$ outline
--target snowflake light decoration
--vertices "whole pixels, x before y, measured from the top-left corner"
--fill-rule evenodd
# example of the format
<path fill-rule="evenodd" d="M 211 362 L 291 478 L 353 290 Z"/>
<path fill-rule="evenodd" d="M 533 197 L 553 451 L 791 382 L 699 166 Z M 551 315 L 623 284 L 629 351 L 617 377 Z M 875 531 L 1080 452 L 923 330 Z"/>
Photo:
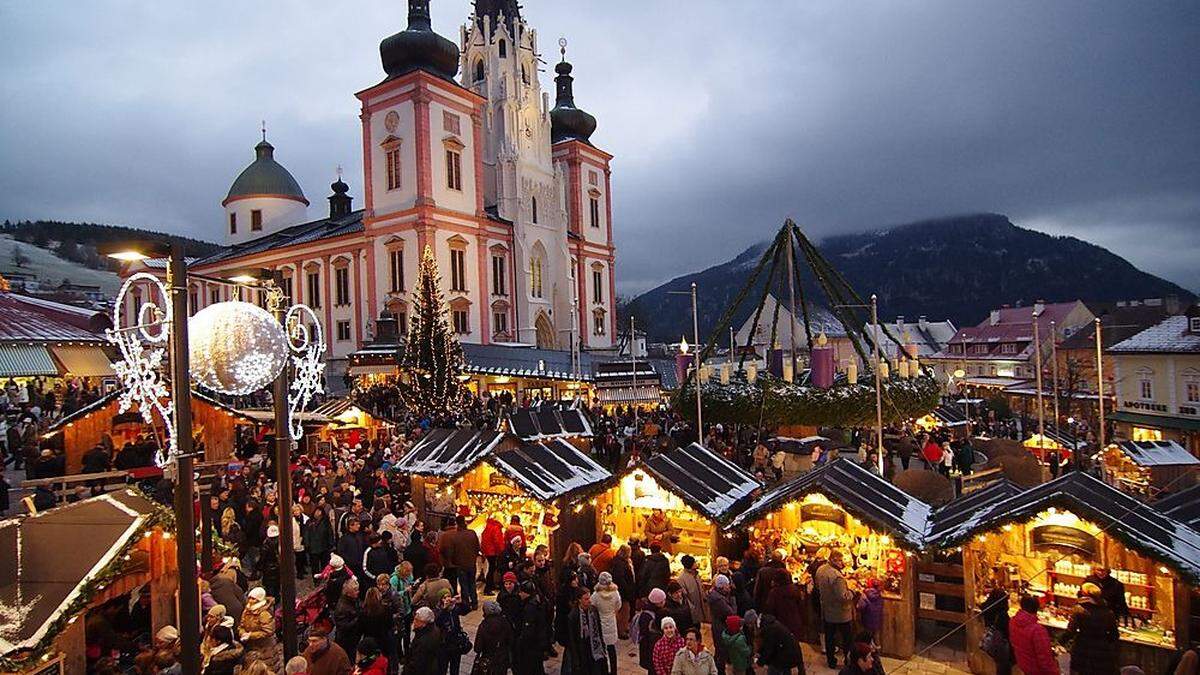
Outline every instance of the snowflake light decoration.
<path fill-rule="evenodd" d="M 319 319 L 311 308 L 303 304 L 296 304 L 289 308 L 284 320 L 294 373 L 288 396 L 289 418 L 289 431 L 292 439 L 298 441 L 304 434 L 298 415 L 317 392 L 323 392 L 323 375 L 325 367 L 323 356 L 326 348 Z"/>
<path fill-rule="evenodd" d="M 122 286 L 114 305 L 113 316 L 113 328 L 105 331 L 106 339 L 117 347 L 122 357 L 112 366 L 123 384 L 119 398 L 119 413 L 126 412 L 136 405 L 141 416 L 146 424 L 153 427 L 156 412 L 165 427 L 166 447 L 157 449 L 154 460 L 157 466 L 164 467 L 178 452 L 176 429 L 170 394 L 164 374 L 167 347 L 172 328 L 169 311 L 169 296 L 165 287 L 157 277 L 144 271 L 130 276 Z M 127 294 L 140 283 L 149 289 L 149 295 L 135 311 L 135 326 L 121 326 L 121 316 Z"/>

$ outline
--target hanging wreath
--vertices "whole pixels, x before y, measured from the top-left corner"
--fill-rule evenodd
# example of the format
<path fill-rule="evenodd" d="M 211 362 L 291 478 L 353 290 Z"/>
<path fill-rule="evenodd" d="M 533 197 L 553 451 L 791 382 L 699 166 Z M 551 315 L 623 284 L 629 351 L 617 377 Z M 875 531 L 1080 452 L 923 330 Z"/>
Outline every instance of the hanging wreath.
<path fill-rule="evenodd" d="M 760 375 L 753 384 L 742 378 L 731 379 L 730 384 L 708 383 L 700 386 L 705 423 L 742 424 L 757 425 L 761 422 L 765 426 L 803 425 L 848 427 L 874 423 L 876 412 L 874 384 L 842 384 L 826 389 L 790 383 L 769 375 Z M 931 375 L 908 379 L 891 379 L 883 382 L 882 401 L 884 423 L 902 422 L 927 413 L 939 405 L 940 387 Z M 695 390 L 689 383 L 678 392 L 674 407 L 683 414 L 694 417 Z"/>

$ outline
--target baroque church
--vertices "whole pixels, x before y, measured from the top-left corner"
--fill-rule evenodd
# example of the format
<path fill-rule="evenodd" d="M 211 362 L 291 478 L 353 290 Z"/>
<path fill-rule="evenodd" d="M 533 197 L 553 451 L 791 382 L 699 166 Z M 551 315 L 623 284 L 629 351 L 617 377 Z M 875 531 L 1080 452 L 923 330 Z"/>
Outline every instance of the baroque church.
<path fill-rule="evenodd" d="M 486 345 L 519 343 L 547 349 L 603 349 L 612 347 L 616 328 L 609 155 L 590 142 L 597 120 L 574 103 L 572 65 L 565 60 L 565 40 L 559 40 L 553 103 L 537 77 L 541 61 L 537 31 L 528 26 L 516 0 L 477 0 L 456 44 L 431 29 L 428 0 L 409 0 L 407 28 L 381 41 L 382 80 L 360 92 L 363 165 L 362 207 L 355 209 L 350 187 L 338 176 L 325 206 L 313 206 L 264 136 L 254 149 L 255 158 L 234 181 L 223 202 L 223 250 L 189 264 L 189 270 L 214 277 L 246 266 L 281 270 L 291 300 L 308 304 L 322 318 L 332 370 L 344 370 L 345 360 L 394 318 L 403 332 L 422 251 L 430 246 L 437 259 L 453 326 L 463 343 Z M 227 287 L 195 279 L 188 292 L 192 311 L 230 298 Z M 127 269 L 162 273 L 160 260 Z"/>

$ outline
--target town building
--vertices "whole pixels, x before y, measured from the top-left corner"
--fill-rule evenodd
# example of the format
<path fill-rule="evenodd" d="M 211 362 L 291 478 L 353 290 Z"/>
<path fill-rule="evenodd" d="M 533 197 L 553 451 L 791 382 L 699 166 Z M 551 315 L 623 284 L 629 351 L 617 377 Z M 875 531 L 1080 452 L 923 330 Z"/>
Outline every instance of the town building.
<path fill-rule="evenodd" d="M 881 322 L 879 337 L 880 350 L 886 359 L 894 361 L 900 353 L 902 344 L 908 356 L 916 356 L 920 362 L 942 351 L 957 333 L 957 329 L 950 320 L 936 321 L 929 321 L 926 316 L 920 316 L 917 322 L 906 321 L 905 316 L 898 316 L 894 322 Z M 868 323 L 863 326 L 864 333 L 872 339 L 876 334 L 873 325 Z M 900 341 L 900 345 L 887 337 L 885 330 Z"/>
<path fill-rule="evenodd" d="M 116 381 L 110 358 L 111 348 L 104 336 L 104 331 L 112 326 L 106 313 L 10 292 L 0 292 L 0 375 L 6 383 L 24 385 L 31 379 L 41 380 L 48 389 L 70 379 L 78 379 L 96 390 Z"/>
<path fill-rule="evenodd" d="M 216 278 L 247 267 L 279 270 L 290 299 L 312 306 L 323 323 L 331 376 L 345 374 L 351 355 L 376 342 L 380 319 L 393 319 L 403 334 L 422 250 L 429 246 L 436 256 L 453 327 L 463 343 L 486 346 L 519 343 L 544 351 L 611 349 L 616 327 L 610 155 L 591 142 L 597 120 L 574 103 L 572 65 L 565 60 L 565 40 L 560 40 L 553 107 L 537 76 L 544 53 L 515 0 L 478 0 L 461 33 L 458 45 L 431 30 L 428 0 L 410 0 L 408 27 L 380 43 L 383 79 L 356 93 L 361 111 L 363 166 L 362 207 L 354 209 L 349 185 L 338 176 L 328 200 L 328 212 L 315 218 L 303 189 L 278 159 L 264 132 L 253 162 L 235 179 L 223 201 L 221 228 L 226 247 L 189 265 L 191 271 Z M 230 298 L 230 287 L 196 278 L 188 291 L 192 311 Z M 162 276 L 161 261 L 132 264 L 125 272 L 150 271 Z M 123 310 L 129 317 L 142 296 L 135 292 Z"/>
<path fill-rule="evenodd" d="M 1116 397 L 1116 410 L 1106 418 L 1115 424 L 1116 437 L 1137 441 L 1174 440 L 1195 455 L 1200 455 L 1200 305 L 1194 305 L 1184 313 L 1167 317 L 1153 326 L 1109 347 L 1108 353 L 1112 360 Z"/>
<path fill-rule="evenodd" d="M 959 329 L 943 350 L 927 358 L 943 381 L 957 379 L 955 373 L 960 370 L 965 374 L 958 382 L 966 386 L 1000 389 L 1024 384 L 1036 378 L 1034 317 L 1037 317 L 1038 336 L 1044 365 L 1049 365 L 1053 339 L 1063 340 L 1094 320 L 1094 315 L 1084 303 L 1079 300 L 1059 303 L 1038 303 L 1024 307 L 1004 307 L 992 310 L 987 318 L 976 326 Z"/>

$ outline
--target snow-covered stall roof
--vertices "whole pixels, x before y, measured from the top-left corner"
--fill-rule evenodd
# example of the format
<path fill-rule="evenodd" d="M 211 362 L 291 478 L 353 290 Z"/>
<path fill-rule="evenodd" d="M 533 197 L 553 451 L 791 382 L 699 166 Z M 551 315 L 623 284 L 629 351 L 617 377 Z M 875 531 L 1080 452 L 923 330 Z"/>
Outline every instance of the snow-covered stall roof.
<path fill-rule="evenodd" d="M 589 457 L 562 439 L 557 439 L 544 443 L 530 443 L 499 452 L 485 459 L 490 465 L 516 482 L 533 496 L 543 501 L 548 501 L 571 494 L 612 478 L 612 474 Z"/>
<path fill-rule="evenodd" d="M 1034 487 L 984 509 L 974 520 L 971 527 L 960 527 L 942 537 L 937 543 L 940 547 L 954 546 L 976 534 L 996 529 L 1007 523 L 1026 520 L 1051 507 L 1066 509 L 1095 523 L 1126 546 L 1175 569 L 1193 582 L 1200 582 L 1200 533 L 1134 497 L 1082 472 L 1070 472 L 1052 481 Z"/>
<path fill-rule="evenodd" d="M 507 417 L 510 431 L 525 441 L 529 441 L 580 436 L 589 437 L 593 435 L 591 427 L 585 415 L 579 409 L 553 405 L 545 405 L 535 408 L 522 408 L 514 411 Z"/>
<path fill-rule="evenodd" d="M 1116 443 L 1116 447 L 1138 466 L 1149 467 L 1200 465 L 1200 461 L 1186 449 L 1173 440 L 1145 441 L 1136 441 L 1129 440 Z"/>
<path fill-rule="evenodd" d="M 415 445 L 407 451 L 393 467 L 395 471 L 454 479 L 465 473 L 497 449 L 505 437 L 501 432 L 469 429 L 433 429 Z"/>
<path fill-rule="evenodd" d="M 961 531 L 970 531 L 976 524 L 979 517 L 987 512 L 988 508 L 999 502 L 1010 498 L 1020 493 L 1020 488 L 1005 478 L 993 482 L 984 487 L 960 496 L 934 510 L 930 518 L 925 539 L 927 544 L 932 547 L 938 547 L 941 539 L 954 536 Z"/>
<path fill-rule="evenodd" d="M 1183 490 L 1162 496 L 1152 504 L 1156 509 L 1170 517 L 1187 525 L 1193 529 L 1200 530 L 1200 483 Z"/>
<path fill-rule="evenodd" d="M 757 521 L 795 501 L 803 499 L 808 494 L 819 493 L 876 529 L 889 534 L 911 549 L 923 548 L 931 507 L 847 458 L 840 458 L 789 481 L 764 494 L 730 523 L 726 529 L 737 528 Z"/>
<path fill-rule="evenodd" d="M 663 488 L 667 489 L 711 520 L 721 522 L 732 516 L 735 510 L 754 492 L 763 486 L 744 469 L 697 443 L 674 449 L 652 456 L 640 464 Z"/>
<path fill-rule="evenodd" d="M 944 426 L 952 427 L 966 425 L 968 421 L 962 409 L 956 406 L 942 405 L 934 409 L 930 414 Z"/>

